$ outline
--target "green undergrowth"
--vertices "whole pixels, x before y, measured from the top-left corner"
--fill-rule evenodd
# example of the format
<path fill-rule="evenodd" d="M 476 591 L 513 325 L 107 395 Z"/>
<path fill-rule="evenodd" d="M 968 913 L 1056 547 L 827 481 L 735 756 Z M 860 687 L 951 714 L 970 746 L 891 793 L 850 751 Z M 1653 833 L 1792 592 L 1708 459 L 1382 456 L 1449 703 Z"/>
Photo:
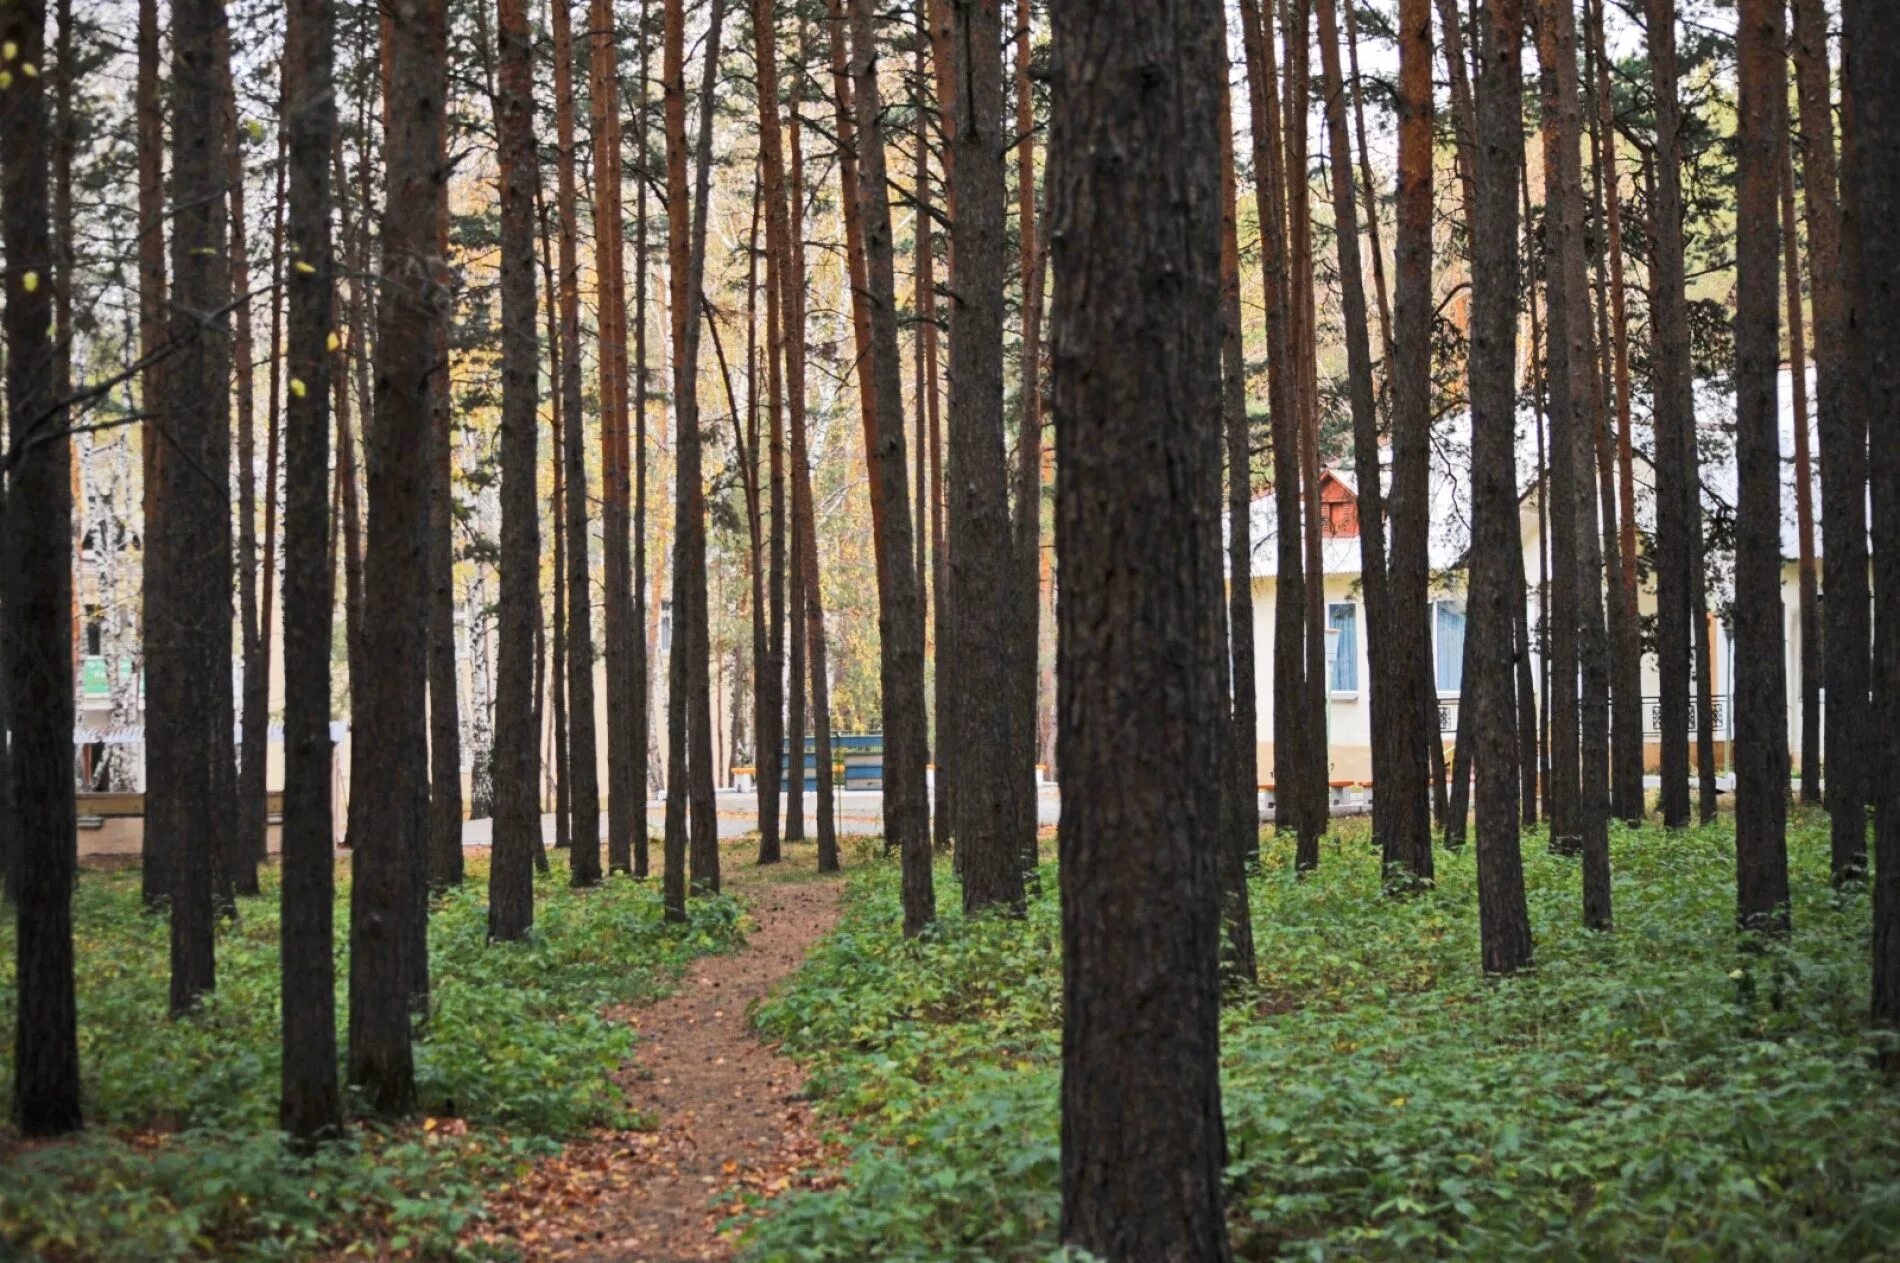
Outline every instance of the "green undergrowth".
<path fill-rule="evenodd" d="M 1677 835 L 1650 828 L 1613 833 L 1615 931 L 1581 930 L 1579 869 L 1530 835 L 1523 845 L 1538 964 L 1533 972 L 1501 982 L 1481 977 L 1473 854 L 1439 852 L 1437 888 L 1402 900 L 1381 896 L 1378 861 L 1361 824 L 1328 841 L 1319 872 L 1295 881 L 1289 846 L 1268 838 L 1252 894 L 1261 983 L 1224 1017 L 1223 1067 L 1232 1235 L 1239 1258 L 1892 1259 L 1900 1232 L 1900 1089 L 1870 1068 L 1875 1039 L 1867 1030 L 1869 903 L 1865 892 L 1829 893 L 1825 817 L 1796 818 L 1790 839 L 1796 935 L 1786 945 L 1742 945 L 1734 929 L 1733 833 L 1726 823 Z M 1059 1204 L 1060 931 L 1053 865 L 1026 920 L 960 917 L 950 873 L 937 873 L 942 923 L 920 943 L 902 940 L 897 868 L 883 863 L 854 875 L 842 923 L 758 1022 L 808 1066 L 813 1087 L 850 1135 L 851 1158 L 840 1187 L 781 1201 L 748 1239 L 753 1260 L 1030 1260 L 1055 1251 Z"/>
<path fill-rule="evenodd" d="M 630 1055 L 630 1028 L 602 1017 L 603 1007 L 651 996 L 668 987 L 691 957 L 736 946 L 743 932 L 738 905 L 728 897 L 694 901 L 687 928 L 664 926 L 657 884 L 615 878 L 593 890 L 573 891 L 560 854 L 538 882 L 535 931 L 524 944 L 486 943 L 486 861 L 473 861 L 465 885 L 436 899 L 430 922 L 432 1002 L 414 1045 L 424 1123 L 391 1130 L 364 1126 L 312 1159 L 292 1159 L 275 1129 L 280 1062 L 277 886 L 274 869 L 265 873 L 262 896 L 240 901 L 239 918 L 219 928 L 216 992 L 187 1020 L 167 1020 L 168 923 L 141 911 L 137 872 L 83 874 L 74 900 L 83 1100 L 89 1130 L 70 1140 L 29 1147 L 0 1133 L 0 1256 L 93 1261 L 304 1257 L 341 1249 L 452 1257 L 457 1236 L 480 1211 L 486 1186 L 505 1179 L 562 1138 L 590 1127 L 634 1125 L 608 1075 Z M 348 884 L 342 880 L 336 903 L 339 1043 L 347 1026 Z M 13 1029 L 12 918 L 0 932 L 0 1029 Z M 0 1090 L 10 1092 L 11 1040 L 0 1051 Z"/>

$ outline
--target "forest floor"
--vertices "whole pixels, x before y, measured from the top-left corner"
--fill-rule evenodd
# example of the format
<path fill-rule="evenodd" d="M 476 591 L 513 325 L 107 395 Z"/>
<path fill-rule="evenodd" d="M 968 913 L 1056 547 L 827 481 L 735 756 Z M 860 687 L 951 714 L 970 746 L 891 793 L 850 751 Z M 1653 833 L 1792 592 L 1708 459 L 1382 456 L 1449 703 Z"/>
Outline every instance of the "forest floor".
<path fill-rule="evenodd" d="M 805 1072 L 752 1030 L 751 1011 L 802 966 L 808 949 L 831 931 L 839 915 L 840 878 L 816 873 L 813 847 L 792 845 L 778 867 L 758 867 L 750 838 L 733 840 L 722 848 L 724 890 L 745 900 L 750 925 L 743 949 L 696 959 L 671 993 L 655 1001 L 613 1007 L 606 1015 L 637 1033 L 633 1056 L 614 1077 L 631 1114 L 656 1126 L 646 1130 L 599 1130 L 569 1144 L 490 1197 L 489 1216 L 471 1240 L 517 1251 L 525 1259 L 679 1263 L 732 1259 L 741 1227 L 752 1212 L 786 1190 L 830 1188 L 840 1156 L 830 1152 L 804 1092 Z"/>

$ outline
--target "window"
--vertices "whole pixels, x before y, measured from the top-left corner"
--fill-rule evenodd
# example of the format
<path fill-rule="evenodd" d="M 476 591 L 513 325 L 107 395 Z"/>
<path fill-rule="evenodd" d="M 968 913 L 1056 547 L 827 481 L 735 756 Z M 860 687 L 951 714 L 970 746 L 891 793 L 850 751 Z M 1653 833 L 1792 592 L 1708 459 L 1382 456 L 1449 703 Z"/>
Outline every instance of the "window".
<path fill-rule="evenodd" d="M 1358 690 L 1357 611 L 1357 607 L 1349 603 L 1328 605 L 1328 627 L 1337 632 L 1335 649 L 1336 655 L 1331 668 L 1329 688 L 1334 693 L 1350 693 Z"/>
<path fill-rule="evenodd" d="M 1461 604 L 1447 601 L 1435 602 L 1435 663 L 1437 688 L 1440 693 L 1460 693 L 1462 684 L 1462 661 L 1464 649 L 1466 614 Z"/>

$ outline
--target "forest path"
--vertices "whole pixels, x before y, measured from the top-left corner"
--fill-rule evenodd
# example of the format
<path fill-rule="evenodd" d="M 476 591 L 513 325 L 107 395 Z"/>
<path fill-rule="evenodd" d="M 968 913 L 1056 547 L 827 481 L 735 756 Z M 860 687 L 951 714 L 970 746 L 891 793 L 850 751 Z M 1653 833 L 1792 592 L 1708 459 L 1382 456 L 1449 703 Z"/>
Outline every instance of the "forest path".
<path fill-rule="evenodd" d="M 638 1031 L 632 1059 L 616 1075 L 629 1108 L 657 1119 L 657 1131 L 599 1131 L 570 1145 L 488 1200 L 492 1218 L 475 1235 L 517 1249 L 524 1259 L 624 1263 L 692 1263 L 733 1258 L 737 1236 L 719 1229 L 736 1211 L 735 1194 L 773 1197 L 789 1189 L 824 1185 L 825 1151 L 797 1065 L 760 1041 L 748 1022 L 752 1008 L 798 968 L 808 951 L 837 921 L 841 880 L 816 875 L 810 846 L 791 847 L 783 864 L 760 869 L 748 843 L 721 848 L 726 890 L 745 899 L 754 928 L 741 951 L 696 959 L 669 997 L 610 1013 Z"/>

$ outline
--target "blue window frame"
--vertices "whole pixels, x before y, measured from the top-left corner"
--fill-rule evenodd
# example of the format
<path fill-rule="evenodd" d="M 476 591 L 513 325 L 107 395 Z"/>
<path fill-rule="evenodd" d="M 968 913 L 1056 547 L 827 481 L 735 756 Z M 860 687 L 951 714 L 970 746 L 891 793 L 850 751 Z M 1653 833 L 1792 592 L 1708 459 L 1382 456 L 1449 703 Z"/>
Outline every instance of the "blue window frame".
<path fill-rule="evenodd" d="M 1462 686 L 1462 661 L 1464 649 L 1466 616 L 1463 606 L 1455 602 L 1441 601 L 1435 604 L 1435 667 L 1437 687 L 1440 693 L 1460 693 Z"/>
<path fill-rule="evenodd" d="M 1349 693 L 1358 691 L 1357 606 L 1348 602 L 1328 606 L 1328 627 L 1337 631 L 1336 656 L 1332 665 L 1329 688 L 1334 693 Z"/>

